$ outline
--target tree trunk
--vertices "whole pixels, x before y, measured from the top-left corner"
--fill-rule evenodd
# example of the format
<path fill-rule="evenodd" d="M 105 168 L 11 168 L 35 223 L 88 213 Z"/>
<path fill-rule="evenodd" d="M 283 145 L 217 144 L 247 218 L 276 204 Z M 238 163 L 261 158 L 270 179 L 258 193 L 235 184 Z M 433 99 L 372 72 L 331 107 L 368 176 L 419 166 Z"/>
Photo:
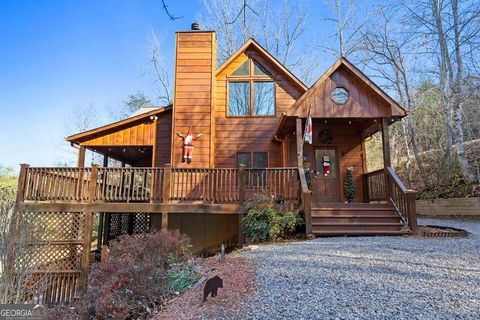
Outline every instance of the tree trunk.
<path fill-rule="evenodd" d="M 471 182 L 475 181 L 475 177 L 471 172 L 466 153 L 464 142 L 463 123 L 462 106 L 464 98 L 463 79 L 463 58 L 461 53 L 460 32 L 460 19 L 458 9 L 458 0 L 451 0 L 452 11 L 454 26 L 453 24 L 454 34 L 454 48 L 456 60 L 456 68 L 457 66 L 456 78 L 453 84 L 454 85 L 453 92 L 453 119 L 454 137 L 457 157 L 462 175 L 466 182 Z"/>
<path fill-rule="evenodd" d="M 449 93 L 449 86 L 447 81 L 452 82 L 453 78 L 453 72 L 452 70 L 446 36 L 443 26 L 442 13 L 442 7 L 438 0 L 431 0 L 431 7 L 438 39 L 438 44 L 440 48 L 439 67 L 439 81 L 441 101 L 444 113 L 444 119 L 446 127 L 445 138 L 445 153 L 444 157 L 445 165 L 445 175 L 448 180 L 451 174 L 452 158 L 451 153 L 453 142 L 452 128 L 451 127 L 452 121 L 450 101 L 448 91 Z"/>

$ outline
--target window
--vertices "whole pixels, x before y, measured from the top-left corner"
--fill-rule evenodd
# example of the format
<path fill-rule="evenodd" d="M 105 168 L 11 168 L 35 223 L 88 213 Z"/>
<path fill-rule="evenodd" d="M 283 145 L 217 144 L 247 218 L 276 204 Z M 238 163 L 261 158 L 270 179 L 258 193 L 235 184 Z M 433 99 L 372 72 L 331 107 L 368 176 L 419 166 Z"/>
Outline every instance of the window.
<path fill-rule="evenodd" d="M 245 165 L 246 168 L 251 168 L 251 153 L 249 152 L 238 152 L 237 155 L 237 167 L 239 167 L 241 165 Z"/>
<path fill-rule="evenodd" d="M 228 98 L 229 107 L 228 111 L 230 116 L 244 116 L 250 114 L 250 82 L 230 82 L 229 85 L 229 100 Z"/>
<path fill-rule="evenodd" d="M 254 81 L 254 91 L 253 89 L 254 95 L 254 115 L 259 115 L 263 116 L 268 115 L 274 115 L 274 82 L 262 82 Z"/>
<path fill-rule="evenodd" d="M 249 64 L 249 60 L 247 60 L 239 66 L 232 74 L 233 75 L 249 75 L 249 68 L 250 68 Z"/>
<path fill-rule="evenodd" d="M 241 165 L 242 164 L 246 166 L 246 168 L 267 168 L 268 166 L 268 152 L 238 152 L 237 155 L 237 167 Z"/>
<path fill-rule="evenodd" d="M 267 70 L 253 59 L 248 59 L 239 66 L 231 75 L 228 84 L 228 101 L 227 116 L 275 116 L 275 88 L 274 83 L 271 79 Z"/>
<path fill-rule="evenodd" d="M 266 174 L 265 170 L 260 170 L 268 167 L 268 152 L 237 152 L 237 167 L 242 164 L 251 169 L 261 169 L 259 170 L 249 170 L 245 176 L 245 180 L 244 182 L 245 186 L 260 186 L 266 184 Z"/>
<path fill-rule="evenodd" d="M 345 88 L 341 87 L 336 87 L 331 93 L 331 99 L 337 104 L 344 104 L 348 101 L 349 97 L 349 93 Z"/>

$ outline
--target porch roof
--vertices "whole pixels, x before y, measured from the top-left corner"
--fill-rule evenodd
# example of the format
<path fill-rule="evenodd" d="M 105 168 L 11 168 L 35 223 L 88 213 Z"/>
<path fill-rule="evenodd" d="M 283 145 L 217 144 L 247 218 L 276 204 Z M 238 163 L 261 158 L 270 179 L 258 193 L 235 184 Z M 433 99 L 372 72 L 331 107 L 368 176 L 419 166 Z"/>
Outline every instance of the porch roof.
<path fill-rule="evenodd" d="M 376 118 L 322 118 L 312 117 L 313 120 L 317 120 L 326 121 L 331 124 L 333 123 L 340 124 L 344 123 L 352 125 L 360 131 L 363 138 L 370 136 L 375 133 L 381 130 L 381 123 L 380 119 Z M 283 137 L 287 134 L 294 132 L 296 127 L 296 119 L 301 117 L 293 116 L 289 116 L 285 113 L 283 113 L 278 121 L 273 134 L 272 139 L 273 141 L 277 141 Z M 389 122 L 390 125 L 397 121 L 397 118 L 392 118 Z M 314 121 L 313 125 L 314 127 L 319 124 Z"/>
<path fill-rule="evenodd" d="M 372 81 L 361 71 L 345 58 L 341 57 L 337 60 L 287 111 L 282 114 L 276 126 L 272 139 L 274 140 L 295 129 L 295 118 L 307 118 L 309 114 L 314 119 L 334 120 L 338 122 L 347 121 L 354 124 L 362 130 L 362 135 L 367 136 L 380 130 L 380 118 L 389 118 L 389 125 L 409 114 L 406 110 Z M 331 91 L 339 87 L 345 88 L 349 94 L 348 101 L 342 105 L 337 105 L 331 98 Z"/>
<path fill-rule="evenodd" d="M 286 116 L 307 117 L 310 109 L 312 117 L 325 118 L 367 118 L 390 117 L 404 117 L 408 114 L 406 110 L 372 81 L 360 70 L 345 58 L 341 57 L 329 68 L 325 72 L 286 112 Z M 345 88 L 349 93 L 349 100 L 343 105 L 336 105 L 330 97 L 332 90 L 338 87 Z"/>
<path fill-rule="evenodd" d="M 96 128 L 82 132 L 66 137 L 65 140 L 74 144 L 82 145 L 91 143 L 94 144 L 93 140 L 99 137 L 116 132 L 120 131 L 126 128 L 134 126 L 145 122 L 146 121 L 150 120 L 150 117 L 172 109 L 172 105 L 167 106 L 159 107 L 150 110 L 144 110 L 147 112 L 138 112 L 128 118 Z"/>

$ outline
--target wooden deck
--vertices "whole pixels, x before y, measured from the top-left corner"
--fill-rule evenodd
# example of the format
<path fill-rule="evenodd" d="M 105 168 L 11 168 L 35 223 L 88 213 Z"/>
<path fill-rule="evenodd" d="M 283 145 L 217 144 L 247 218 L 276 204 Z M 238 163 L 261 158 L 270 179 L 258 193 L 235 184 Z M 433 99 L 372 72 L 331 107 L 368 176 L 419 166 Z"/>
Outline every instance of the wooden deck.
<path fill-rule="evenodd" d="M 267 168 L 263 169 L 229 168 L 173 168 L 168 166 L 161 168 L 102 168 L 95 166 L 88 168 L 34 168 L 22 164 L 19 180 L 19 187 L 15 206 L 19 225 L 26 221 L 30 224 L 48 225 L 52 228 L 47 241 L 40 240 L 32 244 L 33 264 L 42 265 L 49 261 L 68 261 L 54 270 L 36 270 L 34 274 L 49 276 L 51 280 L 42 296 L 46 302 L 60 302 L 69 301 L 85 288 L 86 278 L 91 261 L 93 218 L 96 213 L 100 216 L 99 239 L 103 239 L 103 244 L 109 244 L 110 235 L 132 234 L 151 231 L 155 219 L 157 228 L 168 228 L 170 218 L 178 228 L 179 220 L 172 217 L 188 214 L 188 221 L 202 221 L 195 217 L 233 216 L 236 227 L 235 237 L 228 236 L 223 240 L 242 246 L 244 242 L 241 221 L 245 214 L 244 201 L 257 193 L 267 194 L 290 210 L 302 213 L 305 219 L 307 235 L 327 236 L 346 235 L 397 235 L 414 234 L 416 230 L 415 192 L 406 189 L 391 167 L 364 175 L 365 203 L 312 203 L 312 194 L 307 184 L 304 168 Z M 227 225 L 221 219 L 213 221 L 214 228 L 231 228 L 233 224 Z"/>

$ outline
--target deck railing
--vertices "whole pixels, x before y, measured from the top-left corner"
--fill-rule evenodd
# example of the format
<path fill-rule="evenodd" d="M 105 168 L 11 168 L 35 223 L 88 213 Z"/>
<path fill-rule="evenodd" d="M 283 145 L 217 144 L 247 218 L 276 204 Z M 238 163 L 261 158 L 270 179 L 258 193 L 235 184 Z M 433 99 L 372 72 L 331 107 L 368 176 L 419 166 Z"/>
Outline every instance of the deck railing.
<path fill-rule="evenodd" d="M 116 202 L 137 202 L 162 201 L 162 189 L 164 168 L 145 168 L 131 167 L 127 168 L 123 167 L 121 168 L 98 168 L 96 188 L 95 201 Z"/>
<path fill-rule="evenodd" d="M 368 201 L 387 201 L 386 193 L 386 189 L 385 170 L 381 169 L 371 172 L 364 175 L 365 180 L 364 181 L 366 188 L 366 193 Z"/>
<path fill-rule="evenodd" d="M 386 168 L 365 174 L 364 180 L 366 185 L 366 198 L 367 202 L 374 201 L 386 201 L 392 204 L 403 223 L 405 227 L 408 227 L 413 233 L 417 232 L 415 199 L 416 199 L 416 191 L 407 189 L 392 167 L 388 167 Z"/>
<path fill-rule="evenodd" d="M 271 196 L 286 203 L 293 203 L 298 205 L 300 185 L 298 168 L 276 168 L 254 169 L 222 168 L 174 168 L 170 167 L 160 168 L 142 167 L 98 168 L 94 171 L 90 168 L 41 168 L 27 167 L 26 171 L 23 197 L 24 201 L 77 202 L 169 202 L 237 203 L 256 193 L 267 193 Z M 95 184 L 94 199 L 89 199 L 89 184 L 92 180 Z M 239 183 L 242 178 L 244 183 Z"/>
<path fill-rule="evenodd" d="M 23 198 L 26 200 L 41 201 L 84 201 L 88 200 L 88 183 L 90 179 L 91 172 L 91 168 L 35 168 L 29 167 L 26 173 L 26 179 Z"/>

